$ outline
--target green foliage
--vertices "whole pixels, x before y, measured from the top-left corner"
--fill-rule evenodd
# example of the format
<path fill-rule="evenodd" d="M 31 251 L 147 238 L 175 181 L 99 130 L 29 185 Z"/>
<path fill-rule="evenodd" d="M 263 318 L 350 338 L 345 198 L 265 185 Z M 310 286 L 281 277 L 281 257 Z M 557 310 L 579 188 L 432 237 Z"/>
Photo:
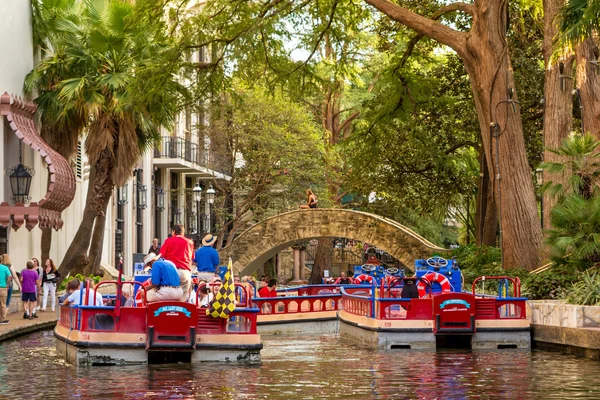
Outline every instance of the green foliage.
<path fill-rule="evenodd" d="M 564 298 L 568 289 L 578 278 L 576 269 L 568 265 L 559 265 L 551 268 L 538 274 L 531 274 L 523 281 L 522 294 L 523 296 L 533 300 L 546 299 L 559 299 Z"/>
<path fill-rule="evenodd" d="M 568 47 L 572 48 L 580 42 L 600 32 L 600 0 L 568 0 L 559 15 L 560 27 L 558 38 L 559 43 Z"/>
<path fill-rule="evenodd" d="M 583 272 L 578 275 L 579 280 L 578 280 L 567 290 L 567 302 L 572 304 L 594 306 L 600 306 L 600 270 L 588 270 Z"/>
<path fill-rule="evenodd" d="M 86 277 L 81 274 L 77 273 L 74 277 L 69 277 L 68 279 L 64 279 L 61 283 L 58 288 L 59 291 L 65 290 L 67 282 L 70 281 L 75 278 L 79 279 L 80 282 L 83 282 Z M 98 284 L 101 280 L 102 278 L 103 277 L 94 275 L 90 275 L 89 278 L 93 278 L 94 284 Z"/>

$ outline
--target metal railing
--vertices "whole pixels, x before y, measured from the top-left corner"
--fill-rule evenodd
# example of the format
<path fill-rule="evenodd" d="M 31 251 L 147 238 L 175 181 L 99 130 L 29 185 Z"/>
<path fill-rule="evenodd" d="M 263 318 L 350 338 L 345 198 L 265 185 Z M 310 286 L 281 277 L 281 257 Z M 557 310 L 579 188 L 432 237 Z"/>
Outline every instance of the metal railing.
<path fill-rule="evenodd" d="M 181 159 L 193 163 L 197 165 L 206 167 L 224 174 L 229 174 L 228 169 L 216 161 L 214 154 L 207 150 L 202 146 L 197 143 L 178 137 L 167 136 L 163 136 L 160 143 L 157 144 L 154 150 L 154 158 L 170 158 Z"/>

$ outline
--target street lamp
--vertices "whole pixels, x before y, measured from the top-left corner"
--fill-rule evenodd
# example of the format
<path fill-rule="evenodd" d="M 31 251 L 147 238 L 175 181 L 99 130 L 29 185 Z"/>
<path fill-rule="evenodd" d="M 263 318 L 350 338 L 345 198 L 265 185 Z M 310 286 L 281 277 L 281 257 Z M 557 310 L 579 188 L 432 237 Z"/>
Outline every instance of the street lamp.
<path fill-rule="evenodd" d="M 212 232 L 213 229 L 212 206 L 214 202 L 216 192 L 214 188 L 213 188 L 211 183 L 206 193 L 206 197 L 209 204 L 209 216 L 208 214 L 209 227 L 208 232 Z"/>
<path fill-rule="evenodd" d="M 118 189 L 118 202 L 120 205 L 124 205 L 128 203 L 128 195 L 127 193 L 128 183 L 126 183 Z"/>
<path fill-rule="evenodd" d="M 200 231 L 200 214 L 201 216 L 200 208 L 200 204 L 202 192 L 202 188 L 200 187 L 200 183 L 199 178 L 196 183 L 196 185 L 193 189 L 193 194 L 194 200 L 196 204 L 196 222 L 197 232 L 199 235 Z"/>
<path fill-rule="evenodd" d="M 155 208 L 160 212 L 162 212 L 165 208 L 165 192 L 163 188 L 159 186 L 158 185 L 155 189 L 156 199 Z"/>
<path fill-rule="evenodd" d="M 22 164 L 22 154 L 21 150 L 22 142 L 19 140 L 19 163 L 17 166 L 9 168 L 4 173 L 9 177 L 11 189 L 15 203 L 28 203 L 31 198 L 30 198 L 29 194 L 32 178 L 35 173 L 33 169 L 27 167 Z"/>
<path fill-rule="evenodd" d="M 536 179 L 538 187 L 541 187 L 543 184 L 543 172 L 544 172 L 542 168 L 537 168 L 535 171 Z M 543 193 L 540 193 L 540 204 L 541 224 L 543 230 L 544 224 L 544 210 L 543 206 L 544 204 Z"/>
<path fill-rule="evenodd" d="M 138 198 L 137 207 L 140 209 L 146 209 L 147 207 L 147 190 L 146 185 L 144 185 L 137 181 L 136 186 L 137 194 Z"/>

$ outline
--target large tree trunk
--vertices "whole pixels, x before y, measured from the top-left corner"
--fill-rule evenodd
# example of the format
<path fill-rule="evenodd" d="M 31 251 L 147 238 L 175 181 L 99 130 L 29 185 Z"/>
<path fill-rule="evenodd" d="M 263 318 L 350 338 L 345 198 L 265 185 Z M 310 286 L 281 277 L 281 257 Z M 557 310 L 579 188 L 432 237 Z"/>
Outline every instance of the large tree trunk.
<path fill-rule="evenodd" d="M 598 140 L 600 137 L 600 76 L 596 75 L 596 65 L 591 63 L 592 59 L 593 50 L 595 46 L 594 39 L 591 37 L 578 44 L 575 50 L 577 63 L 576 76 L 576 80 L 582 107 L 582 123 L 585 133 L 589 132 Z"/>
<path fill-rule="evenodd" d="M 99 267 L 101 262 L 105 227 L 106 223 L 106 214 L 96 216 L 93 231 L 89 252 L 89 262 L 86 268 L 86 274 L 102 275 Z M 115 265 L 115 269 L 119 267 Z"/>
<path fill-rule="evenodd" d="M 414 13 L 387 0 L 364 0 L 395 20 L 455 50 L 462 59 L 471 82 L 488 167 L 495 178 L 493 189 L 499 215 L 503 264 L 504 268 L 517 267 L 533 269 L 540 265 L 539 249 L 542 243 L 542 235 L 531 171 L 527 159 L 519 107 L 508 103 L 510 89 L 513 93 L 512 100 L 517 101 L 506 37 L 507 17 L 506 2 L 499 0 L 477 0 L 474 5 L 455 3 L 445 6 L 446 10 L 459 10 L 474 16 L 470 33 L 459 32 L 447 26 Z M 490 127 L 493 122 L 497 127 L 491 136 Z"/>
<path fill-rule="evenodd" d="M 90 175 L 89 185 L 84 212 L 83 218 L 74 239 L 66 253 L 60 268 L 61 275 L 65 276 L 69 271 L 78 272 L 83 272 L 86 267 L 95 261 L 89 259 L 88 253 L 90 246 L 95 221 L 97 216 L 106 216 L 106 207 L 111 196 L 114 186 L 111 176 L 113 164 L 112 158 L 108 150 L 104 150 L 95 164 Z"/>
<path fill-rule="evenodd" d="M 52 239 L 52 228 L 42 228 L 41 243 L 40 242 L 41 248 L 41 257 L 40 259 L 42 263 L 46 262 L 44 261 L 50 258 L 50 254 Z"/>
<path fill-rule="evenodd" d="M 331 254 L 333 246 L 333 238 L 322 238 L 318 240 L 317 251 L 316 249 L 315 258 L 312 270 L 309 279 L 309 284 L 322 284 L 323 272 L 325 269 L 330 270 L 331 266 Z M 304 268 L 304 265 L 299 267 Z"/>
<path fill-rule="evenodd" d="M 544 30 L 543 53 L 545 64 L 544 109 L 544 124 L 543 128 L 544 140 L 544 162 L 563 162 L 564 158 L 545 149 L 556 149 L 560 146 L 563 139 L 567 138 L 572 128 L 572 97 L 573 79 L 561 78 L 560 62 L 563 66 L 563 76 L 573 77 L 572 56 L 554 63 L 551 62 L 551 57 L 556 47 L 552 42 L 558 30 L 558 22 L 556 14 L 564 4 L 564 0 L 544 0 Z M 542 199 L 543 223 L 543 229 L 551 229 L 551 212 L 556 204 L 556 199 L 545 192 Z M 551 181 L 556 184 L 566 184 L 566 174 L 550 174 L 544 170 L 543 181 Z"/>
<path fill-rule="evenodd" d="M 480 179 L 478 185 L 476 212 L 475 220 L 476 244 L 479 246 L 483 245 L 490 246 L 496 246 L 496 241 L 498 220 L 497 217 L 497 211 L 494 199 L 494 194 L 492 190 L 491 178 L 484 153 L 481 148 L 480 155 Z"/>

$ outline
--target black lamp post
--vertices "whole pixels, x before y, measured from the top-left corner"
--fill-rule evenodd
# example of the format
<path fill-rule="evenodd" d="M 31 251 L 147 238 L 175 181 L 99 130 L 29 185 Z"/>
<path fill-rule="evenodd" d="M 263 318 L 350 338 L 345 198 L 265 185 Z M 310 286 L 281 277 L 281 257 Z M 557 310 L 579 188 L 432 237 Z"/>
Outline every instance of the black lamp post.
<path fill-rule="evenodd" d="M 162 212 L 165 208 L 165 192 L 163 188 L 159 186 L 158 185 L 155 189 L 156 198 L 155 207 L 159 212 Z"/>
<path fill-rule="evenodd" d="M 138 198 L 137 207 L 140 209 L 146 209 L 147 207 L 147 187 L 139 182 L 137 182 L 136 185 L 136 189 Z"/>
<path fill-rule="evenodd" d="M 202 192 L 202 188 L 200 187 L 199 180 L 197 180 L 196 185 L 193 189 L 193 194 L 194 200 L 196 204 L 196 222 L 197 232 L 199 236 L 200 234 L 200 217 L 201 215 L 200 204 Z"/>
<path fill-rule="evenodd" d="M 543 184 L 543 172 L 544 172 L 542 168 L 537 168 L 535 171 L 537 184 L 540 188 Z M 543 194 L 541 194 L 540 201 L 540 206 L 541 222 L 542 230 L 544 227 L 544 206 L 543 208 L 544 203 Z"/>
<path fill-rule="evenodd" d="M 209 204 L 209 231 L 213 233 L 213 229 L 212 206 L 214 202 L 216 192 L 212 186 L 210 184 L 209 188 L 206 193 L 206 197 Z"/>
<path fill-rule="evenodd" d="M 27 167 L 22 164 L 22 142 L 19 140 L 19 163 L 17 166 L 9 168 L 4 173 L 9 177 L 11 189 L 13 196 L 12 198 L 15 203 L 28 203 L 31 198 L 29 194 L 32 178 L 35 173 L 33 169 Z"/>
<path fill-rule="evenodd" d="M 120 205 L 124 205 L 128 203 L 128 195 L 127 193 L 128 183 L 126 183 L 118 189 L 118 202 Z"/>

